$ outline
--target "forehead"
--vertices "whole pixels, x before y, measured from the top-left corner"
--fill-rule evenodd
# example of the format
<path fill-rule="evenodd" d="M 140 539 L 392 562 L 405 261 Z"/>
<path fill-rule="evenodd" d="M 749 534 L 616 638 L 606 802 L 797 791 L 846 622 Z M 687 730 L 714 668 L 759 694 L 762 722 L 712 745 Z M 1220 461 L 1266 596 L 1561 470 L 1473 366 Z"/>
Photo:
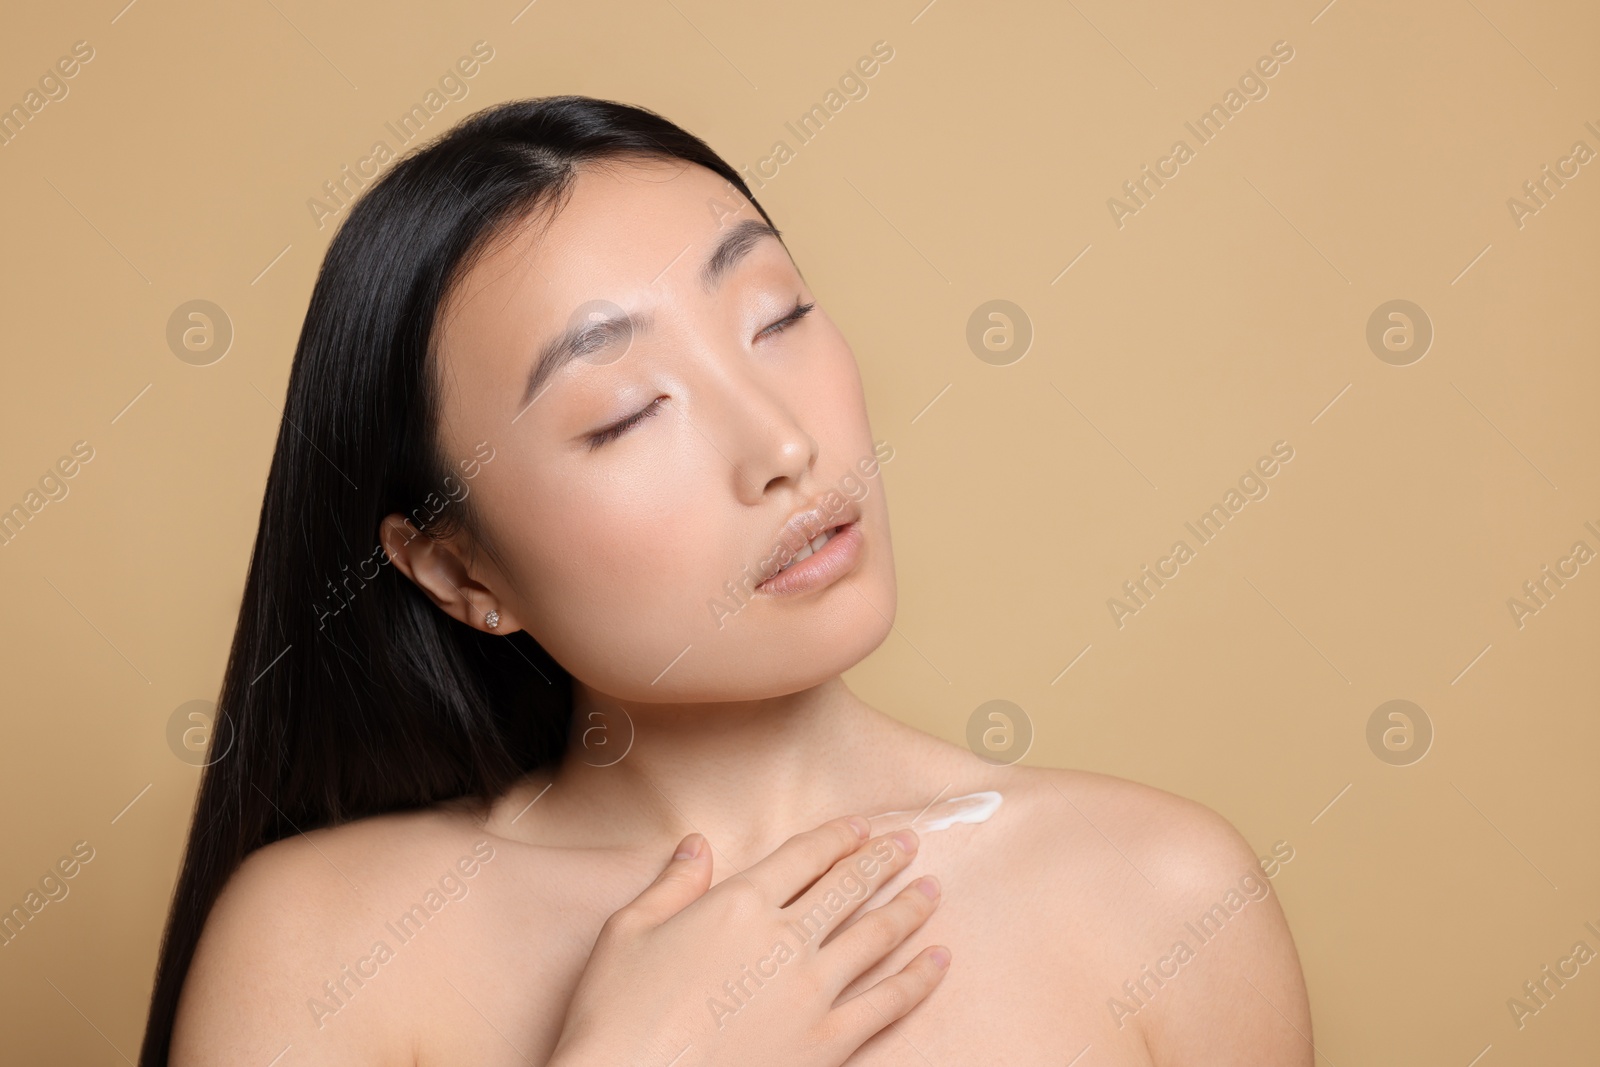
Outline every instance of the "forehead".
<path fill-rule="evenodd" d="M 706 245 L 732 221 L 760 217 L 752 204 L 725 179 L 702 166 L 681 161 L 624 158 L 582 164 L 564 194 L 494 239 L 460 282 L 455 303 L 466 314 L 489 293 L 538 295 L 554 317 L 562 320 L 574 305 L 595 297 L 617 298 L 609 290 L 623 291 L 657 283 L 681 259 L 690 259 L 694 248 Z"/>

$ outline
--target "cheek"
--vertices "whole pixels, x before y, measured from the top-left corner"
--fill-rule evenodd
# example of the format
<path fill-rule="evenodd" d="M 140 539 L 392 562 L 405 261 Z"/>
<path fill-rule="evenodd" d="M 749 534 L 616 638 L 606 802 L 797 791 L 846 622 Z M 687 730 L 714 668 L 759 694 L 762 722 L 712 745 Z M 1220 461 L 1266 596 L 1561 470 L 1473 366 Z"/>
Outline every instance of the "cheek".
<path fill-rule="evenodd" d="M 824 357 L 823 362 L 827 369 L 830 381 L 827 395 L 834 407 L 845 407 L 865 421 L 863 390 L 859 365 L 854 353 L 847 340 L 830 319 L 820 324 L 825 328 Z"/>
<path fill-rule="evenodd" d="M 795 419 L 816 440 L 819 451 L 816 474 L 822 479 L 841 472 L 862 457 L 872 455 L 871 434 L 860 368 L 850 345 L 830 319 L 819 320 L 817 346 L 788 365 L 780 374 L 780 388 Z"/>
<path fill-rule="evenodd" d="M 612 671 L 658 671 L 683 649 L 711 597 L 721 594 L 724 581 L 738 578 L 744 548 L 730 538 L 739 527 L 730 511 L 737 504 L 725 490 L 726 473 L 706 468 L 700 458 L 667 464 L 649 462 L 643 449 L 637 470 L 590 482 L 530 485 L 522 500 L 501 509 L 497 526 L 513 567 L 519 610 L 527 629 L 567 670 L 597 686 Z M 560 507 L 545 508 L 534 501 L 560 500 Z"/>

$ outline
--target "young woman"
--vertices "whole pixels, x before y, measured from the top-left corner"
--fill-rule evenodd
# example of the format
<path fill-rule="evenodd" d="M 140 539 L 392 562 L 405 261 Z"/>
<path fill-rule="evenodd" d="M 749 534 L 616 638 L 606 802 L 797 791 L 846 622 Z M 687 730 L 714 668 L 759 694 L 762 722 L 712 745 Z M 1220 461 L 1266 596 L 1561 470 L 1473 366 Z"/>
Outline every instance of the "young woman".
<path fill-rule="evenodd" d="M 1308 1006 L 1295 948 L 1255 854 L 1224 819 L 1194 802 L 1102 774 L 994 764 L 901 724 L 855 697 L 839 676 L 884 641 L 895 615 L 896 587 L 885 493 L 855 357 L 740 176 L 701 141 L 648 110 L 567 95 L 492 107 L 396 164 L 356 203 L 327 252 L 299 341 L 215 730 L 157 974 L 142 1062 L 186 1064 L 1064 1064 L 1313 1063 Z M 849 815 L 872 817 L 869 838 L 850 830 Z"/>

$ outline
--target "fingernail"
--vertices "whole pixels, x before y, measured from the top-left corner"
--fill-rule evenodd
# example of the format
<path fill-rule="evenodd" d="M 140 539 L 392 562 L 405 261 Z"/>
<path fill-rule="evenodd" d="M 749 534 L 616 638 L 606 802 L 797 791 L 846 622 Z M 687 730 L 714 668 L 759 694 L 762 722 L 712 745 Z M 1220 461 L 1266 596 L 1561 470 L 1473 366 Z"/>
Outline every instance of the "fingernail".
<path fill-rule="evenodd" d="M 858 835 L 861 839 L 866 839 L 870 832 L 870 826 L 866 819 L 859 816 L 852 816 L 847 820 L 856 831 Z"/>
<path fill-rule="evenodd" d="M 901 830 L 892 835 L 892 839 L 900 846 L 902 850 L 909 853 L 915 850 L 917 841 L 916 836 L 911 830 Z"/>
<path fill-rule="evenodd" d="M 930 953 L 930 958 L 937 968 L 943 969 L 947 967 L 950 961 L 950 954 L 948 950 L 941 946 L 933 949 Z"/>
<path fill-rule="evenodd" d="M 699 854 L 703 836 L 697 833 L 688 836 L 674 855 L 674 859 L 680 860 L 693 858 Z"/>
<path fill-rule="evenodd" d="M 917 889 L 930 899 L 936 899 L 939 894 L 939 887 L 936 879 L 932 876 L 925 876 L 915 883 Z"/>

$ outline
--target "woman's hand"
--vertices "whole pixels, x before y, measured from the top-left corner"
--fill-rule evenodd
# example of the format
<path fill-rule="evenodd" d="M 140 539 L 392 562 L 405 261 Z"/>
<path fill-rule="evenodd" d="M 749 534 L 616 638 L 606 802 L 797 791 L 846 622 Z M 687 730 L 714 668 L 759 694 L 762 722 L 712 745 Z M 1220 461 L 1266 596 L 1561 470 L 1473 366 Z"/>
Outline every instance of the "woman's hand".
<path fill-rule="evenodd" d="M 901 970 L 835 1007 L 838 994 L 918 928 L 937 905 L 938 884 L 930 875 L 918 880 L 826 942 L 874 891 L 907 865 L 918 843 L 910 829 L 867 841 L 868 821 L 852 816 L 792 837 L 769 856 L 710 889 L 711 851 L 702 835 L 690 834 L 653 884 L 606 921 L 573 996 L 549 1067 L 764 1065 L 768 1067 L 836 1067 L 880 1029 L 902 1017 L 929 994 L 946 972 L 950 952 L 941 946 L 924 949 Z"/>

